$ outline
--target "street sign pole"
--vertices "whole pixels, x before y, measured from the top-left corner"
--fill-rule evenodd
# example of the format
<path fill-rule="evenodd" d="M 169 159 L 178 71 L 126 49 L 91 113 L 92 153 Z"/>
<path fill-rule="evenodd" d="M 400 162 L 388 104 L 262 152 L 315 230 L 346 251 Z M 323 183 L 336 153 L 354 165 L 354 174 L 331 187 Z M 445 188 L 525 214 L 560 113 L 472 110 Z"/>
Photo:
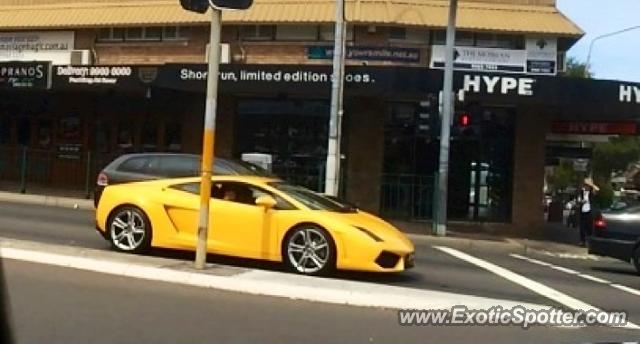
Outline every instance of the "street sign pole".
<path fill-rule="evenodd" d="M 207 90 L 204 125 L 201 184 L 200 189 L 200 206 L 197 243 L 196 249 L 195 266 L 196 269 L 204 269 L 206 261 L 209 223 L 209 208 L 211 193 L 214 153 L 216 112 L 217 108 L 218 80 L 220 57 L 221 57 L 220 44 L 221 21 L 222 11 L 212 6 L 212 13 L 210 35 L 210 41 L 208 55 L 208 67 Z"/>
<path fill-rule="evenodd" d="M 439 159 L 438 180 L 438 185 L 435 204 L 436 208 L 433 221 L 434 225 L 434 231 L 437 236 L 446 236 L 448 179 L 449 167 L 450 141 L 450 134 L 451 122 L 453 115 L 453 78 L 455 34 L 455 28 L 458 0 L 450 0 L 449 16 L 446 37 L 445 60 L 443 99 L 443 112 L 441 124 L 440 149 Z"/>
<path fill-rule="evenodd" d="M 341 130 L 343 111 L 344 68 L 345 62 L 344 52 L 345 48 L 345 40 L 346 30 L 344 14 L 344 0 L 336 0 L 336 21 L 334 42 L 333 73 L 330 116 L 329 131 L 325 180 L 325 193 L 334 196 L 338 196 L 340 183 L 341 155 Z"/>

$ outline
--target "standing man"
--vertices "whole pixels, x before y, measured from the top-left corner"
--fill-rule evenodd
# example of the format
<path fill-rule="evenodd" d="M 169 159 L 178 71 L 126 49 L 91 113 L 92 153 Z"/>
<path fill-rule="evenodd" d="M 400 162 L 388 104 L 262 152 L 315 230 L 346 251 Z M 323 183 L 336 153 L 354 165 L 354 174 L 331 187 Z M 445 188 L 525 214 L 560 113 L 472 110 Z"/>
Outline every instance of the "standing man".
<path fill-rule="evenodd" d="M 586 240 L 592 233 L 593 225 L 593 217 L 592 213 L 593 207 L 592 203 L 594 194 L 599 191 L 599 187 L 596 186 L 591 178 L 585 178 L 582 187 L 578 191 L 578 208 L 580 212 L 579 224 L 580 234 L 580 246 L 585 246 Z"/>

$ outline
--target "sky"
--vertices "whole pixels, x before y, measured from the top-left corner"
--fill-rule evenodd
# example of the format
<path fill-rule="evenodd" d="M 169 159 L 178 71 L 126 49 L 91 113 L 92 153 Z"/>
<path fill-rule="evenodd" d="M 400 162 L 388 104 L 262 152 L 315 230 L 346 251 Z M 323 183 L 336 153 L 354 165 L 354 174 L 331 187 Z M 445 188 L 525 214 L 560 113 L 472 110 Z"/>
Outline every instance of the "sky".
<path fill-rule="evenodd" d="M 595 73 L 595 77 L 599 79 L 608 79 L 640 82 L 640 5 L 640 0 L 556 0 L 559 9 L 585 32 L 585 36 L 572 47 L 568 55 L 576 58 L 580 61 L 586 62 L 590 43 L 597 36 L 636 26 L 639 28 L 629 32 L 597 40 L 594 44 L 591 56 L 591 71 Z"/>

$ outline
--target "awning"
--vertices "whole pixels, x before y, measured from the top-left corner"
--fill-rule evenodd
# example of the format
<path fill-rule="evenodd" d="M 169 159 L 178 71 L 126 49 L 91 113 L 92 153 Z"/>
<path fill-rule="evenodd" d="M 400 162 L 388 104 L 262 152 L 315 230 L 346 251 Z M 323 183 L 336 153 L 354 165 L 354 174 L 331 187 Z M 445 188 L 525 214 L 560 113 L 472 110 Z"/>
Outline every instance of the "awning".
<path fill-rule="evenodd" d="M 0 6 L 0 30 L 11 30 L 106 27 L 113 26 L 169 25 L 195 25 L 208 23 L 210 17 L 189 12 L 182 9 L 177 0 L 118 1 L 54 1 L 54 3 L 16 6 Z M 582 36 L 583 32 L 553 6 L 532 6 L 469 2 L 463 2 L 459 5 L 458 28 L 464 30 L 477 30 L 529 33 L 538 33 L 574 37 Z M 448 1 L 436 0 L 347 0 L 346 16 L 348 21 L 355 24 L 399 25 L 442 28 L 446 26 Z M 223 17 L 224 24 L 269 24 L 330 23 L 334 21 L 334 0 L 255 0 L 252 8 L 246 11 L 225 11 Z"/>

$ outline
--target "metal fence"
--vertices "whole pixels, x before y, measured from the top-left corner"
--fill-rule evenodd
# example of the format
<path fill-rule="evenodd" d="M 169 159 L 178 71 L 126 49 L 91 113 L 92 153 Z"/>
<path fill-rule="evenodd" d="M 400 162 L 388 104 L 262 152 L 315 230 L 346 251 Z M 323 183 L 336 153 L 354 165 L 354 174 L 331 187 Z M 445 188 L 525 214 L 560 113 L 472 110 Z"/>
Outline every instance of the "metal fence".
<path fill-rule="evenodd" d="M 90 151 L 73 155 L 61 156 L 60 152 L 26 147 L 13 147 L 0 146 L 0 182 L 10 183 L 19 187 L 20 192 L 26 193 L 30 188 L 40 188 L 55 187 L 78 191 L 83 191 L 87 198 L 91 198 L 94 183 L 100 170 L 114 158 L 116 154 L 105 154 L 95 155 Z"/>
<path fill-rule="evenodd" d="M 386 174 L 382 176 L 380 199 L 380 212 L 383 217 L 388 218 L 408 220 L 428 220 L 432 219 L 433 209 L 433 193 L 435 184 L 435 180 L 434 176 L 409 174 Z"/>

